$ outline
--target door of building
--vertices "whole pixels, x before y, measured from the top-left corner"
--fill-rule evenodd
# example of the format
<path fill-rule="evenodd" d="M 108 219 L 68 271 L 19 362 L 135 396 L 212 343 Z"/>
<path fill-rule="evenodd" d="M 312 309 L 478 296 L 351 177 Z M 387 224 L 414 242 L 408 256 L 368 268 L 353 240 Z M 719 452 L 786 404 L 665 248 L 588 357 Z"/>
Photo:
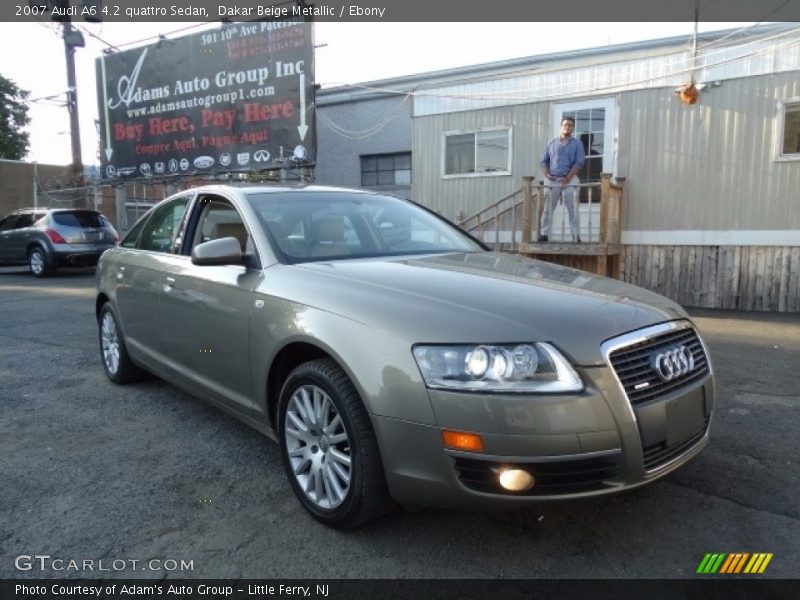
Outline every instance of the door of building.
<path fill-rule="evenodd" d="M 580 187 L 580 206 L 581 236 L 584 241 L 598 241 L 599 235 L 600 173 L 614 173 L 616 162 L 615 127 L 616 123 L 616 108 L 614 98 L 604 98 L 553 104 L 552 109 L 553 138 L 559 136 L 561 120 L 569 115 L 575 119 L 574 136 L 583 143 L 587 160 L 578 175 L 582 183 L 592 185 Z M 564 222 L 560 206 L 554 215 L 552 235 L 558 240 Z"/>

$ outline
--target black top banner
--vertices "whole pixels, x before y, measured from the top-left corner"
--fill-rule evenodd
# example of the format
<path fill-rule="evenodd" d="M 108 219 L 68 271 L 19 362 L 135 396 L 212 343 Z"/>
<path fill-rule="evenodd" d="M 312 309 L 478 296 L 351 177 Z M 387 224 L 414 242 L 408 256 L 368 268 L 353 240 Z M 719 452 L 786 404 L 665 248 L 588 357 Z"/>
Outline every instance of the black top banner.
<path fill-rule="evenodd" d="M 186 22 L 230 20 L 234 21 L 297 18 L 312 18 L 319 21 L 464 22 L 493 22 L 516 21 L 549 22 L 563 21 L 604 22 L 619 21 L 636 22 L 695 21 L 696 0 L 573 0 L 567 3 L 544 0 L 426 0 L 275 0 L 32 0 L 8 0 L 0 5 L 0 21 L 41 20 L 50 18 L 49 3 L 66 2 L 70 12 L 65 16 L 75 20 L 125 22 L 160 21 Z M 706 22 L 800 21 L 800 0 L 699 0 L 697 19 Z"/>
<path fill-rule="evenodd" d="M 103 178 L 108 181 L 128 179 L 275 169 L 314 165 L 315 157 L 313 39 L 311 23 L 300 18 L 250 23 L 230 23 L 224 27 L 97 58 L 96 64 Z"/>

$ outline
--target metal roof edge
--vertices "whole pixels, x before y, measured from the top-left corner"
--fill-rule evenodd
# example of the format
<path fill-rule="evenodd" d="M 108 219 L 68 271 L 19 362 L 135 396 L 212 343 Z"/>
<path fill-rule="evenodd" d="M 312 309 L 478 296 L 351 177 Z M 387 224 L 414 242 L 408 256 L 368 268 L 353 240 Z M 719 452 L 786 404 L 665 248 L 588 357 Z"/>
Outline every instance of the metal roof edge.
<path fill-rule="evenodd" d="M 683 45 L 688 46 L 691 40 L 691 34 L 604 46 L 521 57 L 396 77 L 320 89 L 316 93 L 316 104 L 322 106 L 392 97 L 423 87 L 437 86 L 490 73 L 509 73 L 559 61 L 608 56 L 629 52 Z M 798 28 L 798 23 L 776 23 L 772 24 L 755 25 L 737 34 L 738 29 L 730 29 L 705 32 L 698 35 L 698 42 L 712 41 L 735 33 L 725 42 L 730 45 L 760 34 Z"/>

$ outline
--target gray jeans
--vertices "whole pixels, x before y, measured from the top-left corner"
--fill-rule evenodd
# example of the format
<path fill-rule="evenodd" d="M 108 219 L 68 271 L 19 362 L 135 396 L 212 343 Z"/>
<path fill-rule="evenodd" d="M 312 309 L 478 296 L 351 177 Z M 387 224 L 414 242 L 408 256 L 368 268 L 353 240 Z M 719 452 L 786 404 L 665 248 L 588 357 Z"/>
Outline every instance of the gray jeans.
<path fill-rule="evenodd" d="M 563 194 L 564 204 L 568 214 L 570 230 L 573 241 L 578 237 L 580 233 L 578 208 L 576 204 L 577 190 L 574 186 L 580 183 L 579 177 L 574 176 L 567 187 L 562 187 L 563 178 L 559 178 L 554 180 L 545 179 L 545 192 L 544 207 L 542 223 L 542 235 L 549 236 L 552 217 L 552 214 L 561 199 Z"/>

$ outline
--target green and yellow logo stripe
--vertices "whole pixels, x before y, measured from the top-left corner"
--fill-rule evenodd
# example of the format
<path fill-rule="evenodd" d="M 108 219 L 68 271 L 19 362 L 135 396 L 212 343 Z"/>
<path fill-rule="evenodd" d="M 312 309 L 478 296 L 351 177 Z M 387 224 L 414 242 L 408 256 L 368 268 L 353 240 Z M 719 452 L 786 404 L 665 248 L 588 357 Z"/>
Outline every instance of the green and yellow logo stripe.
<path fill-rule="evenodd" d="M 697 569 L 696 573 L 701 574 L 738 574 L 742 573 L 747 574 L 762 574 L 773 557 L 773 553 L 707 553 L 704 557 Z"/>

